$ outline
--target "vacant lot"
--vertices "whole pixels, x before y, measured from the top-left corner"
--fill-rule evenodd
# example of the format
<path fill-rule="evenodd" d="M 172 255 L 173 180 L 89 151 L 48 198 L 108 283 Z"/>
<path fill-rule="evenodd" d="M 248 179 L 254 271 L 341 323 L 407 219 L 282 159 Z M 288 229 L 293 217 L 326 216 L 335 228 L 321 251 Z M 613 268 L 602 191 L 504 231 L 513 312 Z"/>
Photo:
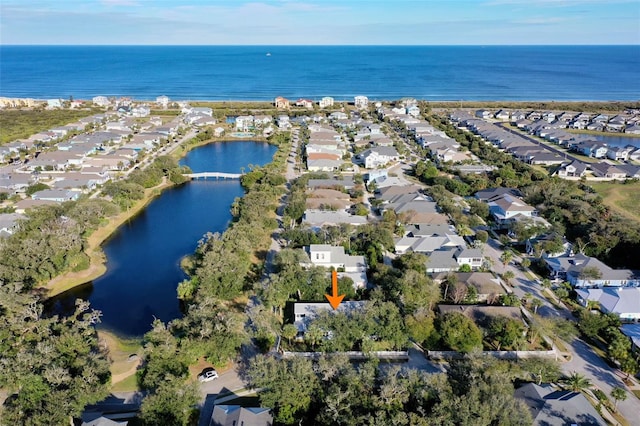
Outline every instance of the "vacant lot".
<path fill-rule="evenodd" d="M 613 210 L 626 217 L 635 220 L 640 221 L 640 182 L 626 183 L 628 184 L 605 182 L 600 182 L 596 183 L 589 183 L 603 198 L 605 204 Z"/>
<path fill-rule="evenodd" d="M 21 138 L 26 138 L 41 131 L 45 131 L 51 128 L 64 125 L 69 124 L 79 119 L 103 111 L 99 109 L 66 110 L 8 110 L 0 111 L 0 145 Z"/>

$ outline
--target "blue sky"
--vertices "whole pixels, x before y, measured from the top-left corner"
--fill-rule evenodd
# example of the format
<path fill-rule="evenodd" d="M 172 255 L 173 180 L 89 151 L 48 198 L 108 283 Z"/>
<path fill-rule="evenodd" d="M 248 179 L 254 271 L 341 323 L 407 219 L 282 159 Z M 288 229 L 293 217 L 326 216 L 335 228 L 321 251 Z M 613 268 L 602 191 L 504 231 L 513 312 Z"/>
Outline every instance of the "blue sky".
<path fill-rule="evenodd" d="M 279 44 L 354 45 L 444 45 L 469 44 L 478 45 L 507 44 L 640 44 L 640 0 L 338 0 L 232 0 L 0 0 L 0 44 L 112 44 L 275 45 Z"/>

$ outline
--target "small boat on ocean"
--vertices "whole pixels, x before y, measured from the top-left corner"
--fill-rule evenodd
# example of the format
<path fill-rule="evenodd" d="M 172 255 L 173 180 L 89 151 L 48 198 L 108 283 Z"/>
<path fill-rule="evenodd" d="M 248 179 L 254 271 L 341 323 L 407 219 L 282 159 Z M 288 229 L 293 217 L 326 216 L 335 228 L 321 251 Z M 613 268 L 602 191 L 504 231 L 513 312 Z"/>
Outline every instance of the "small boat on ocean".
<path fill-rule="evenodd" d="M 266 56 L 271 56 L 271 54 L 272 53 L 268 52 L 267 51 Z"/>

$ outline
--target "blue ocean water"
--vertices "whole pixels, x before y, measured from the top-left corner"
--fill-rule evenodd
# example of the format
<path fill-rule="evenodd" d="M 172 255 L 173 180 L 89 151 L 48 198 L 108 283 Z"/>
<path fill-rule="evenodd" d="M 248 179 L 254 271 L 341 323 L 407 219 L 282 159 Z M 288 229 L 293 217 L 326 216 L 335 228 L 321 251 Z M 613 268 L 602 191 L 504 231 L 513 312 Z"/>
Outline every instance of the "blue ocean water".
<path fill-rule="evenodd" d="M 640 100 L 640 45 L 630 46 L 290 46 L 0 46 L 0 96 L 43 98 L 55 97 L 85 99 L 98 95 L 132 97 L 136 99 L 152 99 L 163 94 L 175 99 L 228 100 L 272 100 L 275 96 L 317 98 L 330 95 L 340 100 L 362 94 L 374 99 L 396 99 L 407 96 L 431 100 Z"/>

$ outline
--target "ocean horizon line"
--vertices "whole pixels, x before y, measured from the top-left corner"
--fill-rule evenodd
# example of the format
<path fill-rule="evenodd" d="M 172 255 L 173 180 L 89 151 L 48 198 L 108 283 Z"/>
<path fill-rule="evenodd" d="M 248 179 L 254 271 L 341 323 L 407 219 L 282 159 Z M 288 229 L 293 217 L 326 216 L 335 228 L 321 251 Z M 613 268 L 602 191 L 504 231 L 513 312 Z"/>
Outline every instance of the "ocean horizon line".
<path fill-rule="evenodd" d="M 0 43 L 0 47 L 89 47 L 262 47 L 349 47 L 355 47 L 359 48 L 368 47 L 408 47 L 412 48 L 421 47 L 444 47 L 448 48 L 463 47 L 566 47 L 640 47 L 640 43 L 618 44 L 595 44 L 591 43 L 587 44 L 6 44 Z"/>

